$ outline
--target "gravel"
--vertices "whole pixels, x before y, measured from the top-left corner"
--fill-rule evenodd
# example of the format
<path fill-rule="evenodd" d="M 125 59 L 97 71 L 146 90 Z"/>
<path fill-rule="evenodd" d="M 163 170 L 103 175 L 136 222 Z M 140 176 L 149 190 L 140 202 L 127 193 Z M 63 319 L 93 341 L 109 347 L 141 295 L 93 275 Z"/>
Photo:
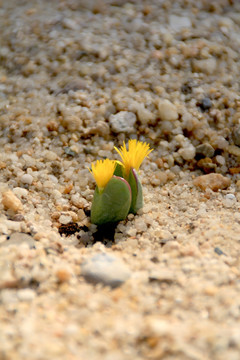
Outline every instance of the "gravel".
<path fill-rule="evenodd" d="M 102 283 L 113 288 L 117 287 L 124 283 L 130 276 L 131 274 L 129 270 L 125 264 L 117 258 L 103 253 L 104 254 L 99 254 L 95 255 L 90 258 L 84 263 L 82 265 L 81 269 L 81 273 L 86 280 L 92 283 Z"/>
<path fill-rule="evenodd" d="M 151 0 L 147 2 L 115 0 L 83 1 L 20 1 L 1 1 L 0 18 L 1 45 L 0 50 L 0 309 L 1 337 L 0 358 L 7 359 L 120 359 L 190 359 L 235 360 L 239 358 L 240 346 L 239 314 L 240 148 L 239 48 L 240 6 L 238 1 Z M 130 138 L 147 141 L 153 150 L 141 166 L 140 175 L 143 186 L 144 206 L 136 216 L 131 215 L 115 227 L 100 229 L 90 223 L 89 218 L 95 183 L 88 169 L 93 161 L 106 158 L 117 159 L 114 146 L 118 147 Z"/>

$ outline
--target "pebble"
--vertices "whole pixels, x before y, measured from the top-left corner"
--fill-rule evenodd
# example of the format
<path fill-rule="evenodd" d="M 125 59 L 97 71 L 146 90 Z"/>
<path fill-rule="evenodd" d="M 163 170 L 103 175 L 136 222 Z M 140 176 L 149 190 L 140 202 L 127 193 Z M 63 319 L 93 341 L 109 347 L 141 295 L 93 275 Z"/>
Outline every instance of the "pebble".
<path fill-rule="evenodd" d="M 230 194 L 226 194 L 226 195 L 223 202 L 224 206 L 228 208 L 232 207 L 236 201 L 236 198 L 234 194 L 228 193 Z"/>
<path fill-rule="evenodd" d="M 184 160 L 188 161 L 194 159 L 195 155 L 196 155 L 196 151 L 195 147 L 191 144 L 186 145 L 188 146 L 182 148 L 178 150 L 178 152 Z"/>
<path fill-rule="evenodd" d="M 137 119 L 135 114 L 132 112 L 124 111 L 120 111 L 119 113 L 112 115 L 111 114 L 109 119 L 110 125 L 113 131 L 117 133 L 123 132 L 124 133 L 130 133 L 134 132 L 134 126 L 136 122 Z"/>
<path fill-rule="evenodd" d="M 227 151 L 231 154 L 237 157 L 240 157 L 240 147 L 234 145 L 230 145 L 227 147 Z"/>
<path fill-rule="evenodd" d="M 172 30 L 176 31 L 176 32 L 181 30 L 185 28 L 190 28 L 192 26 L 190 18 L 186 17 L 187 16 L 182 16 L 170 15 L 169 18 L 169 24 Z"/>
<path fill-rule="evenodd" d="M 211 98 L 206 97 L 202 99 L 198 104 L 198 106 L 203 110 L 201 111 L 206 111 L 210 109 L 212 107 L 212 103 L 210 99 Z"/>
<path fill-rule="evenodd" d="M 15 212 L 21 211 L 23 210 L 23 206 L 19 198 L 18 199 L 11 190 L 8 190 L 2 194 L 2 203 L 5 208 L 11 210 Z"/>
<path fill-rule="evenodd" d="M 18 299 L 21 301 L 30 301 L 34 300 L 34 299 L 36 296 L 36 292 L 34 290 L 26 288 L 27 289 L 22 289 L 18 290 L 17 295 Z"/>
<path fill-rule="evenodd" d="M 209 174 L 208 174 L 200 176 L 194 179 L 193 182 L 194 185 L 201 188 L 203 190 L 207 190 L 205 189 L 209 188 L 214 191 L 218 191 L 220 189 L 224 189 L 231 185 L 231 181 L 229 178 L 222 176 L 224 175 L 213 173 Z"/>
<path fill-rule="evenodd" d="M 232 137 L 235 145 L 240 146 L 240 125 L 236 125 L 238 126 L 235 126 L 232 133 Z"/>
<path fill-rule="evenodd" d="M 205 157 L 212 158 L 214 154 L 215 151 L 213 147 L 208 143 L 204 143 L 199 145 L 196 147 L 196 154 L 197 154 L 201 155 Z"/>
<path fill-rule="evenodd" d="M 68 268 L 64 267 L 63 267 L 56 269 L 56 275 L 57 277 L 60 282 L 68 282 L 70 280 L 71 276 L 71 272 Z"/>
<path fill-rule="evenodd" d="M 149 281 L 152 282 L 159 282 L 172 283 L 176 281 L 176 275 L 172 271 L 165 269 L 161 269 L 163 270 L 154 270 L 150 272 L 149 277 Z"/>
<path fill-rule="evenodd" d="M 85 263 L 82 264 L 81 269 L 81 273 L 85 279 L 89 282 L 96 284 L 97 283 L 102 283 L 107 286 L 109 286 L 113 288 L 117 287 L 121 285 L 130 277 L 131 273 L 129 269 L 121 260 L 114 256 L 103 253 L 93 255 L 90 259 L 87 259 Z"/>
<path fill-rule="evenodd" d="M 10 238 L 11 239 L 7 240 L 1 244 L 0 245 L 1 246 L 19 245 L 23 243 L 24 243 L 28 244 L 29 248 L 35 248 L 35 244 L 36 244 L 35 240 L 29 235 L 24 233 L 18 232 L 14 232 L 10 237 Z"/>
<path fill-rule="evenodd" d="M 157 104 L 158 108 L 158 112 L 159 116 L 162 121 L 174 121 L 178 119 L 178 113 L 175 105 L 170 102 L 171 101 L 164 99 L 166 100 L 159 100 Z"/>
<path fill-rule="evenodd" d="M 201 72 L 209 75 L 215 72 L 217 66 L 217 62 L 215 58 L 212 57 L 212 58 L 197 60 L 198 59 L 194 59 L 192 65 L 194 73 L 195 72 Z"/>
<path fill-rule="evenodd" d="M 29 192 L 27 189 L 20 187 L 17 187 L 13 188 L 13 191 L 16 196 L 20 198 L 26 198 L 28 196 Z"/>
<path fill-rule="evenodd" d="M 23 174 L 25 175 L 22 175 L 21 179 L 20 179 L 23 184 L 26 184 L 31 185 L 33 181 L 33 179 L 32 175 L 28 174 Z"/>
<path fill-rule="evenodd" d="M 59 221 L 60 223 L 65 225 L 70 223 L 71 221 L 72 223 L 72 217 L 69 215 L 62 215 L 59 217 Z"/>

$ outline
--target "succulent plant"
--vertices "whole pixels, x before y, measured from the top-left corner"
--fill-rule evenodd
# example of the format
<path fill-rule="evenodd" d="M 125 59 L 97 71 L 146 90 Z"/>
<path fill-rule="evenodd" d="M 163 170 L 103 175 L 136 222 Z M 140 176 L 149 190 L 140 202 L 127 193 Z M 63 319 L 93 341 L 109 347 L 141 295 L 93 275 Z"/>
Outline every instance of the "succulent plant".
<path fill-rule="evenodd" d="M 101 160 L 97 160 L 95 164 L 92 164 L 92 169 L 89 169 L 95 179 L 97 185 L 94 194 L 91 211 L 91 222 L 98 225 L 117 222 L 126 218 L 129 213 L 137 214 L 137 212 L 143 205 L 142 185 L 139 179 L 138 172 L 140 166 L 145 157 L 152 151 L 147 143 L 143 143 L 136 140 L 130 140 L 128 146 L 128 151 L 125 142 L 120 149 L 115 148 L 121 158 L 121 161 L 109 160 L 110 159 Z"/>

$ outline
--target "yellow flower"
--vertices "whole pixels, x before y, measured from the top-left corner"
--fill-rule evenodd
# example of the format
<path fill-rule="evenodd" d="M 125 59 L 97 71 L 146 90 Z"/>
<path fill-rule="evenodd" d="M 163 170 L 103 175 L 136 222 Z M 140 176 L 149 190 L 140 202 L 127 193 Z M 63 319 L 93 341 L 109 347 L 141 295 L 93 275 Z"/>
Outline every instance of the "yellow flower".
<path fill-rule="evenodd" d="M 115 160 L 106 159 L 104 160 L 97 160 L 95 164 L 92 164 L 92 169 L 89 168 L 89 170 L 92 174 L 93 175 L 98 187 L 100 191 L 104 188 L 112 177 L 114 173 L 115 167 L 116 169 L 116 164 Z"/>
<path fill-rule="evenodd" d="M 138 141 L 134 139 L 130 140 L 129 139 L 128 147 L 129 149 L 127 150 L 125 142 L 124 141 L 123 147 L 122 145 L 119 151 L 119 149 L 115 147 L 116 152 L 117 151 L 120 156 L 122 160 L 121 164 L 124 168 L 124 169 L 126 176 L 128 176 L 131 168 L 138 170 L 145 157 L 147 157 L 152 150 L 149 145 L 149 144 Z"/>

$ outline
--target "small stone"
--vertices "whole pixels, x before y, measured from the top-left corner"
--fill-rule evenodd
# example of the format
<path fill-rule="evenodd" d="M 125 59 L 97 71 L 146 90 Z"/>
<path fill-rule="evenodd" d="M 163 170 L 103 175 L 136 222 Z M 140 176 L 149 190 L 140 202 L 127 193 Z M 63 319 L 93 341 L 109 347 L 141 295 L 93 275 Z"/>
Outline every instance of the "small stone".
<path fill-rule="evenodd" d="M 58 156 L 55 152 L 49 150 L 45 150 L 43 155 L 45 158 L 46 159 L 50 161 L 53 161 L 57 160 Z"/>
<path fill-rule="evenodd" d="M 226 194 L 225 198 L 229 200 L 235 201 L 236 199 L 235 195 L 231 193 L 227 194 Z"/>
<path fill-rule="evenodd" d="M 207 286 L 204 290 L 204 294 L 209 296 L 213 296 L 216 295 L 219 290 L 220 289 L 216 286 L 211 285 Z"/>
<path fill-rule="evenodd" d="M 26 198 L 28 196 L 29 192 L 27 189 L 20 187 L 17 187 L 13 188 L 13 191 L 15 195 L 19 198 Z"/>
<path fill-rule="evenodd" d="M 35 241 L 31 236 L 24 233 L 18 232 L 16 232 L 11 235 L 9 240 L 7 240 L 4 242 L 0 244 L 0 246 L 20 245 L 23 243 L 26 243 L 29 247 L 30 248 L 35 248 Z"/>
<path fill-rule="evenodd" d="M 172 283 L 176 281 L 176 276 L 172 271 L 168 270 L 153 270 L 155 271 L 151 271 L 149 275 L 149 281 L 152 282 L 159 282 Z"/>
<path fill-rule="evenodd" d="M 206 173 L 214 172 L 217 166 L 215 163 L 213 163 L 211 158 L 207 157 L 202 159 L 201 159 L 197 162 L 197 166 L 202 169 Z"/>
<path fill-rule="evenodd" d="M 21 178 L 21 182 L 24 184 L 26 184 L 31 185 L 33 181 L 33 179 L 32 175 L 28 174 L 24 174 Z"/>
<path fill-rule="evenodd" d="M 222 166 L 226 164 L 226 161 L 224 157 L 220 155 L 217 155 L 215 158 L 215 159 L 217 163 L 218 164 Z"/>
<path fill-rule="evenodd" d="M 233 145 L 229 145 L 227 148 L 227 151 L 231 154 L 235 156 L 240 157 L 240 148 L 237 146 Z"/>
<path fill-rule="evenodd" d="M 201 144 L 196 147 L 196 154 L 197 154 L 201 155 L 205 157 L 212 158 L 214 154 L 215 151 L 213 147 L 208 143 L 203 143 L 205 144 Z"/>
<path fill-rule="evenodd" d="M 176 31 L 176 32 L 181 30 L 184 29 L 192 27 L 192 24 L 190 18 L 186 17 L 187 16 L 182 16 L 170 15 L 169 20 L 169 24 L 172 30 Z"/>
<path fill-rule="evenodd" d="M 216 59 L 212 57 L 212 58 L 197 60 L 198 59 L 194 59 L 192 65 L 194 73 L 195 72 L 201 72 L 209 75 L 215 72 L 216 71 L 217 63 Z"/>
<path fill-rule="evenodd" d="M 203 190 L 205 190 L 208 188 L 209 188 L 214 191 L 218 191 L 220 189 L 224 189 L 231 185 L 231 180 L 228 178 L 220 174 L 210 173 L 212 174 L 203 175 L 198 177 L 194 179 L 193 183 L 194 185 L 199 187 Z"/>
<path fill-rule="evenodd" d="M 20 199 L 17 198 L 11 190 L 8 190 L 2 194 L 2 203 L 5 208 L 11 210 L 15 212 L 21 211 L 23 210 L 23 206 L 20 200 Z"/>
<path fill-rule="evenodd" d="M 25 218 L 23 214 L 15 214 L 12 218 L 12 220 L 16 222 L 20 222 L 25 220 Z"/>
<path fill-rule="evenodd" d="M 225 198 L 223 199 L 223 203 L 225 207 L 230 208 L 235 204 L 236 200 L 236 198 L 234 194 L 228 193 L 230 194 L 226 194 Z"/>
<path fill-rule="evenodd" d="M 66 155 L 74 157 L 78 154 L 74 151 L 70 149 L 72 148 L 68 147 L 64 147 L 64 151 Z"/>
<path fill-rule="evenodd" d="M 130 133 L 134 132 L 134 126 L 136 122 L 136 115 L 132 112 L 125 111 L 121 111 L 118 113 L 110 116 L 109 120 L 112 130 L 117 133 L 124 132 L 126 133 Z"/>
<path fill-rule="evenodd" d="M 34 299 L 36 296 L 36 294 L 34 290 L 26 288 L 27 289 L 20 289 L 17 293 L 18 299 L 21 301 L 30 301 L 34 300 Z"/>
<path fill-rule="evenodd" d="M 158 107 L 158 112 L 159 116 L 162 121 L 174 121 L 178 119 L 178 113 L 175 105 L 173 104 L 168 100 L 159 100 L 157 105 Z"/>
<path fill-rule="evenodd" d="M 236 125 L 238 126 L 235 126 L 232 133 L 232 137 L 235 145 L 240 146 L 240 125 Z"/>
<path fill-rule="evenodd" d="M 138 119 L 142 125 L 147 125 L 145 124 L 152 123 L 154 119 L 155 121 L 155 116 L 150 110 L 146 109 L 143 103 L 134 102 L 134 104 L 132 107 L 136 113 L 138 118 Z"/>
<path fill-rule="evenodd" d="M 194 159 L 195 155 L 196 155 L 196 151 L 195 147 L 191 144 L 186 145 L 188 146 L 182 148 L 178 150 L 178 152 L 184 160 L 188 161 Z"/>
<path fill-rule="evenodd" d="M 1 161 L 0 162 L 0 170 L 3 169 L 5 169 L 7 165 L 5 162 Z"/>
<path fill-rule="evenodd" d="M 206 111 L 210 109 L 212 107 L 212 103 L 210 99 L 211 98 L 206 97 L 202 99 L 198 104 L 198 106 L 203 110 L 201 111 Z"/>
<path fill-rule="evenodd" d="M 81 268 L 83 277 L 89 282 L 96 284 L 97 283 L 102 283 L 107 286 L 114 288 L 119 286 L 125 282 L 129 278 L 131 274 L 128 268 L 121 260 L 116 257 L 106 254 L 103 253 L 95 255 L 89 259 L 84 263 L 83 263 Z"/>
<path fill-rule="evenodd" d="M 215 253 L 219 255 L 226 255 L 219 247 L 215 247 L 214 250 Z"/>
<path fill-rule="evenodd" d="M 72 217 L 69 215 L 61 215 L 59 219 L 59 222 L 64 225 L 68 224 L 72 222 Z"/>
<path fill-rule="evenodd" d="M 52 120 L 48 122 L 46 126 L 48 130 L 48 131 L 52 132 L 50 131 L 57 131 L 59 126 L 59 124 L 55 121 Z"/>
<path fill-rule="evenodd" d="M 69 280 L 71 277 L 71 273 L 69 269 L 65 268 L 60 267 L 62 268 L 57 269 L 56 274 L 57 277 L 60 282 L 65 282 L 69 281 Z"/>

